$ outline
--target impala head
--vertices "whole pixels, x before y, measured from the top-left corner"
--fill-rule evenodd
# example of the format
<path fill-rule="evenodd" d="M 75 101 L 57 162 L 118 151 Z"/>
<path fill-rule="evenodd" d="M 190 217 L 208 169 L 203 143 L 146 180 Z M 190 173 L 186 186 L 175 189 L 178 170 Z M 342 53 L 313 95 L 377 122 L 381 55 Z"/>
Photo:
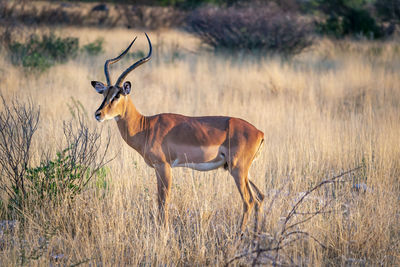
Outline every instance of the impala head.
<path fill-rule="evenodd" d="M 104 98 L 101 104 L 95 113 L 95 118 L 100 122 L 120 116 L 124 110 L 125 103 L 127 95 L 131 92 L 131 84 L 129 81 L 123 82 L 126 77 L 130 72 L 150 59 L 152 52 L 152 47 L 151 42 L 149 38 L 145 32 L 145 34 L 149 44 L 149 52 L 147 56 L 143 58 L 136 62 L 124 71 L 119 77 L 114 85 L 112 85 L 109 74 L 108 67 L 112 64 L 120 60 L 129 50 L 135 41 L 136 37 L 134 39 L 124 52 L 122 52 L 118 57 L 111 59 L 106 60 L 104 67 L 104 70 L 107 82 L 107 85 L 101 82 L 95 81 L 90 82 L 96 91 L 104 96 Z"/>

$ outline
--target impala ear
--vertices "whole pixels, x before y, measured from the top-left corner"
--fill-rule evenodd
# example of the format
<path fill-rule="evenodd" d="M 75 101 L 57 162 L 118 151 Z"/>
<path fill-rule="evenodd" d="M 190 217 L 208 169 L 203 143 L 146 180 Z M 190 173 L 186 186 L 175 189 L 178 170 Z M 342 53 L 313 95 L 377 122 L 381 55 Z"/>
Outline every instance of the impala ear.
<path fill-rule="evenodd" d="M 124 82 L 122 90 L 122 94 L 124 95 L 128 95 L 130 93 L 131 89 L 131 84 L 128 80 L 127 82 Z"/>
<path fill-rule="evenodd" d="M 107 88 L 103 83 L 96 81 L 92 81 L 91 83 L 92 85 L 98 93 L 102 94 Z"/>

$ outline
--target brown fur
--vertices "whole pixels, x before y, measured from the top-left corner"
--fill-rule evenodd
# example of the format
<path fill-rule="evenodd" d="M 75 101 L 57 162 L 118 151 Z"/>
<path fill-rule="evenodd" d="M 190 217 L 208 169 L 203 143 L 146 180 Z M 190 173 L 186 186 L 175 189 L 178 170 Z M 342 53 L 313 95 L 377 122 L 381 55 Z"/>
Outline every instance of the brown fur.
<path fill-rule="evenodd" d="M 249 123 L 241 119 L 229 117 L 216 116 L 200 117 L 189 117 L 177 114 L 159 114 L 152 116 L 143 116 L 138 112 L 129 96 L 122 96 L 117 100 L 111 101 L 107 98 L 114 93 L 115 87 L 110 87 L 111 91 L 104 92 L 105 100 L 96 113 L 100 113 L 102 117 L 116 117 L 119 130 L 123 139 L 143 157 L 146 163 L 156 171 L 158 190 L 158 198 L 160 217 L 166 226 L 168 219 L 168 204 L 172 182 L 171 169 L 175 164 L 179 165 L 192 163 L 195 169 L 205 163 L 211 165 L 204 165 L 206 170 L 222 167 L 228 170 L 233 177 L 243 201 L 243 214 L 241 226 L 243 232 L 254 205 L 257 213 L 262 203 L 264 196 L 254 183 L 250 181 L 248 175 L 250 167 L 263 141 L 264 134 Z M 257 195 L 253 195 L 252 187 Z"/>

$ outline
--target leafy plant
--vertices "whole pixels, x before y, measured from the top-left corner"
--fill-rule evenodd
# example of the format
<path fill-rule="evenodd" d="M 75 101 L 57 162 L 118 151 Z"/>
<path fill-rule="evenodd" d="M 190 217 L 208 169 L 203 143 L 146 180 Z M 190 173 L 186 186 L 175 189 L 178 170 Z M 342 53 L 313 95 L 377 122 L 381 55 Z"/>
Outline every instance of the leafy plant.
<path fill-rule="evenodd" d="M 102 167 L 96 172 L 94 185 L 96 190 L 96 195 L 100 197 L 104 197 L 106 192 L 110 189 L 110 182 L 111 181 L 107 180 L 107 175 L 109 172 L 109 170 L 106 166 Z"/>
<path fill-rule="evenodd" d="M 146 56 L 144 55 L 146 55 L 144 51 L 140 50 L 139 50 L 135 52 L 126 53 L 128 54 L 125 57 L 125 59 L 129 60 L 137 58 L 142 58 Z"/>
<path fill-rule="evenodd" d="M 321 11 L 327 15 L 326 21 L 318 24 L 319 32 L 337 37 L 341 37 L 349 35 L 361 35 L 373 39 L 379 38 L 383 36 L 383 31 L 375 19 L 366 7 L 366 0 L 335 0 L 331 1 L 325 0 L 318 0 L 316 4 Z"/>
<path fill-rule="evenodd" d="M 60 200 L 66 197 L 72 198 L 81 192 L 86 187 L 93 176 L 95 177 L 95 186 L 97 190 L 103 190 L 108 188 L 108 183 L 106 179 L 107 171 L 103 166 L 96 169 L 91 169 L 90 167 L 78 164 L 74 161 L 70 152 L 72 148 L 67 148 L 56 153 L 56 158 L 47 162 L 42 162 L 40 166 L 28 169 L 27 172 L 26 177 L 30 182 L 29 194 L 32 196 L 31 200 L 49 200 L 56 203 Z"/>
<path fill-rule="evenodd" d="M 97 55 L 103 52 L 103 46 L 104 40 L 103 38 L 99 38 L 94 41 L 95 42 L 89 43 L 85 45 L 80 49 L 84 52 L 85 52 L 90 55 L 93 56 Z"/>
<path fill-rule="evenodd" d="M 29 192 L 41 199 L 48 199 L 53 200 L 60 197 L 62 195 L 68 195 L 72 196 L 80 192 L 85 184 L 87 183 L 88 177 L 88 172 L 81 172 L 86 168 L 83 166 L 71 164 L 71 157 L 66 153 L 72 148 L 68 148 L 58 153 L 56 159 L 40 164 L 40 166 L 28 169 L 27 172 L 26 178 L 31 182 Z"/>
<path fill-rule="evenodd" d="M 380 0 L 375 2 L 375 7 L 380 17 L 383 21 L 388 21 L 394 23 L 400 23 L 400 0 Z"/>
<path fill-rule="evenodd" d="M 57 37 L 53 34 L 40 36 L 32 35 L 25 43 L 15 42 L 11 42 L 7 45 L 10 52 L 12 64 L 21 66 L 30 70 L 37 70 L 42 72 L 48 69 L 52 66 L 58 63 L 63 63 L 70 59 L 75 57 L 80 52 L 93 56 L 97 55 L 103 52 L 104 39 L 99 38 L 94 41 L 83 46 L 79 49 L 79 39 L 74 37 L 65 37 L 67 38 Z"/>
<path fill-rule="evenodd" d="M 64 122 L 63 128 L 65 138 L 67 145 L 67 149 L 63 150 L 59 158 L 62 159 L 61 166 L 66 166 L 66 175 L 64 178 L 67 185 L 66 190 L 71 192 L 73 195 L 81 192 L 88 184 L 90 180 L 94 177 L 105 179 L 106 171 L 102 169 L 107 162 L 105 158 L 110 144 L 110 134 L 107 135 L 105 140 L 102 141 L 101 136 L 101 131 L 96 128 L 92 129 L 89 128 L 86 121 L 87 116 L 82 104 L 72 98 L 73 102 L 69 107 L 74 120 L 69 122 Z M 61 172 L 61 176 L 65 174 Z"/>
<path fill-rule="evenodd" d="M 69 37 L 64 38 L 60 37 L 57 37 L 53 34 L 40 36 L 33 34 L 25 43 L 15 42 L 11 42 L 8 47 L 11 55 L 11 60 L 14 65 L 21 65 L 26 68 L 40 70 L 38 71 L 43 71 L 57 63 L 62 63 L 76 56 L 79 48 L 79 38 Z"/>
<path fill-rule="evenodd" d="M 82 104 L 76 101 L 69 107 L 73 112 L 74 120 L 64 123 L 63 128 L 67 148 L 56 153 L 56 158 L 43 160 L 39 166 L 30 167 L 30 149 L 33 135 L 37 128 L 39 120 L 39 110 L 33 106 L 32 102 L 26 104 L 16 101 L 6 101 L 2 96 L 4 111 L 0 112 L 0 190 L 2 191 L 0 203 L 8 203 L 8 205 L 1 204 L 2 213 L 6 208 L 11 216 L 22 211 L 44 203 L 57 205 L 62 200 L 66 198 L 73 198 L 84 190 L 94 176 L 99 182 L 99 188 L 106 187 L 106 170 L 101 169 L 107 163 L 105 159 L 110 143 L 110 134 L 102 141 L 100 129 L 88 127 Z M 104 182 L 101 187 L 101 178 Z"/>

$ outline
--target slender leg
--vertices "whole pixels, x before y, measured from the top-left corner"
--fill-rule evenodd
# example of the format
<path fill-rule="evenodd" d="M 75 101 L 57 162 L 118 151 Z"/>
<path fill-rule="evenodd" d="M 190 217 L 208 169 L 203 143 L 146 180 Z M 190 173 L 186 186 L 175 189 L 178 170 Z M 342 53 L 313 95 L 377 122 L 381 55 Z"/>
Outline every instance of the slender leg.
<path fill-rule="evenodd" d="M 247 177 L 247 171 L 248 170 L 244 171 L 239 168 L 236 168 L 231 170 L 231 175 L 232 175 L 234 179 L 240 194 L 243 201 L 243 215 L 241 225 L 241 232 L 243 233 L 245 230 L 249 217 L 254 206 L 255 202 L 257 202 L 257 199 L 255 199 L 250 188 L 249 181 Z"/>
<path fill-rule="evenodd" d="M 168 225 L 168 204 L 170 196 L 171 188 L 172 181 L 171 168 L 169 164 L 163 164 L 155 167 L 157 179 L 158 193 L 159 216 L 160 221 L 162 222 L 165 227 Z"/>
<path fill-rule="evenodd" d="M 265 197 L 264 195 L 253 182 L 249 179 L 249 182 L 252 188 L 255 192 L 256 197 L 257 199 L 255 207 L 255 219 L 254 232 L 257 233 L 258 231 L 258 224 L 260 211 L 262 208 L 263 201 Z"/>

